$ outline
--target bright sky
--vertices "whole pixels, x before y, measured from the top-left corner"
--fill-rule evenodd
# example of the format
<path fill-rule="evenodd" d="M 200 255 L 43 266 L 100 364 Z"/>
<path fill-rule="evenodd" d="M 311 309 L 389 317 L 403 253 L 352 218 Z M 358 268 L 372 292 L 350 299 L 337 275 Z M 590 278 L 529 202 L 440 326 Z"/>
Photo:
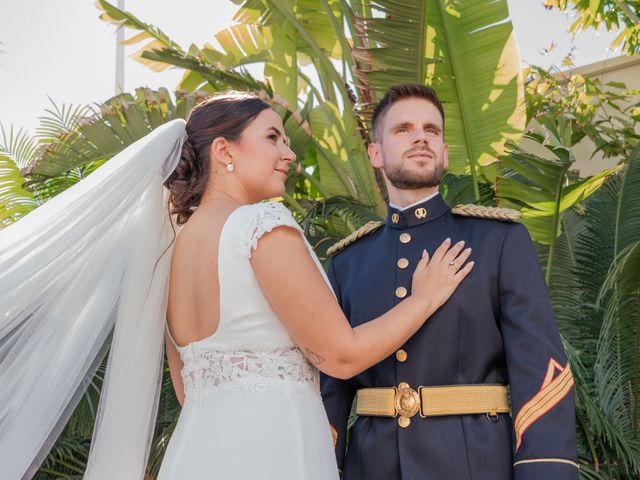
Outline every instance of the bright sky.
<path fill-rule="evenodd" d="M 18 1 L 0 0 L 0 85 L 0 123 L 5 126 L 24 127 L 33 132 L 38 123 L 37 118 L 51 105 L 48 96 L 57 103 L 88 104 L 105 100 L 113 96 L 115 89 L 115 28 L 99 20 L 99 13 L 91 0 L 24 0 Z M 601 33 L 587 32 L 580 34 L 575 40 L 565 31 L 571 22 L 570 15 L 544 9 L 541 0 L 508 0 L 513 23 L 520 46 L 523 63 L 543 66 L 558 65 L 573 46 L 576 66 L 584 65 L 620 55 L 607 49 L 615 35 L 605 31 Z M 232 24 L 232 17 L 238 7 L 229 0 L 126 0 L 125 8 L 147 23 L 154 24 L 185 48 L 192 43 L 200 46 L 206 42 L 215 44 L 214 33 Z M 181 70 L 170 70 L 158 74 L 126 57 L 125 64 L 125 91 L 141 86 L 174 88 L 181 76 Z M 541 53 L 553 43 L 558 45 L 549 56 Z M 132 54 L 136 47 L 127 47 L 125 55 Z"/>

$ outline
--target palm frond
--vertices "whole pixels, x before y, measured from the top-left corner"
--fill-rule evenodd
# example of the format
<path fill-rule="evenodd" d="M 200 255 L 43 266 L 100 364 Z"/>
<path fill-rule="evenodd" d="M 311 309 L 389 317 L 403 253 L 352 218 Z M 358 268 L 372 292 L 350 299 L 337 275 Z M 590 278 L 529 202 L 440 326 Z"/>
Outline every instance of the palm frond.
<path fill-rule="evenodd" d="M 446 202 L 452 207 L 459 204 L 467 204 L 472 203 L 480 205 L 495 206 L 495 192 L 492 185 L 485 182 L 480 182 L 477 186 L 480 197 L 476 198 L 473 179 L 470 175 L 457 175 L 446 172 L 440 183 L 440 190 Z"/>
<path fill-rule="evenodd" d="M 96 0 L 96 7 L 102 12 L 99 19 L 113 24 L 119 27 L 126 27 L 137 30 L 139 33 L 122 43 L 126 45 L 130 45 L 146 41 L 147 43 L 134 53 L 133 57 L 153 70 L 158 71 L 162 71 L 169 68 L 170 64 L 152 61 L 143 57 L 143 53 L 169 48 L 184 53 L 179 45 L 171 40 L 166 34 L 156 27 L 140 20 L 131 13 L 120 10 L 115 6 L 104 0 Z"/>
<path fill-rule="evenodd" d="M 313 207 L 309 208 L 306 216 L 302 219 L 301 224 L 305 234 L 321 261 L 327 260 L 326 252 L 329 247 L 350 233 L 371 220 L 381 220 L 381 217 L 373 212 L 371 206 L 360 203 L 348 196 L 334 196 L 322 201 L 318 201 Z"/>
<path fill-rule="evenodd" d="M 599 383 L 599 399 L 606 414 L 631 438 L 640 439 L 640 325 L 640 240 L 621 251 L 616 258 L 603 284 L 599 300 L 607 299 L 599 345 L 596 372 Z"/>
<path fill-rule="evenodd" d="M 36 140 L 24 129 L 20 129 L 15 131 L 12 125 L 9 130 L 5 129 L 4 125 L 0 124 L 0 132 L 2 136 L 2 140 L 0 144 L 0 152 L 10 158 L 17 167 L 22 169 L 28 166 L 36 155 L 38 146 Z"/>
<path fill-rule="evenodd" d="M 83 478 L 87 463 L 90 445 L 90 438 L 69 436 L 63 433 L 56 443 L 43 463 L 34 478 L 36 480 L 79 480 Z"/>
<path fill-rule="evenodd" d="M 549 284 L 557 245 L 560 234 L 564 212 L 586 199 L 601 187 L 607 177 L 615 173 L 619 167 L 606 170 L 586 179 L 577 178 L 569 169 L 575 160 L 561 137 L 566 134 L 565 121 L 559 121 L 557 130 L 549 133 L 553 138 L 546 138 L 534 133 L 526 135 L 525 139 L 532 143 L 533 147 L 526 147 L 509 144 L 509 154 L 500 157 L 499 174 L 496 184 L 496 195 L 501 206 L 520 210 L 523 214 L 522 221 L 527 227 L 533 239 L 538 242 L 549 246 L 546 269 L 546 279 Z"/>
<path fill-rule="evenodd" d="M 0 123 L 0 131 L 2 138 L 0 145 L 0 229 L 5 227 L 18 220 L 38 206 L 38 202 L 31 191 L 25 188 L 26 179 L 22 175 L 21 170 L 32 161 L 36 154 L 37 144 L 33 138 L 23 129 L 16 131 L 12 127 L 7 131 Z"/>
<path fill-rule="evenodd" d="M 24 188 L 25 179 L 21 175 L 18 167 L 11 157 L 5 154 L 0 154 L 0 229 L 1 229 L 15 222 L 37 207 L 38 203 L 34 197 L 33 193 Z"/>

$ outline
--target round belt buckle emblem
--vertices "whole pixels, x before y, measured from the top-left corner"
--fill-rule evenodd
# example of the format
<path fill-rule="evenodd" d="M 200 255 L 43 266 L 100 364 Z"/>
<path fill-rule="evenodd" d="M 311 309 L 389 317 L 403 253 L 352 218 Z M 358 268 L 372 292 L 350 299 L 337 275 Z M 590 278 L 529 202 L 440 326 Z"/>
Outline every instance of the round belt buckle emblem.
<path fill-rule="evenodd" d="M 418 392 L 412 389 L 407 383 L 403 382 L 398 385 L 395 397 L 395 406 L 396 412 L 399 416 L 398 423 L 400 427 L 405 428 L 409 426 L 411 417 L 418 413 L 420 406 L 420 400 Z"/>

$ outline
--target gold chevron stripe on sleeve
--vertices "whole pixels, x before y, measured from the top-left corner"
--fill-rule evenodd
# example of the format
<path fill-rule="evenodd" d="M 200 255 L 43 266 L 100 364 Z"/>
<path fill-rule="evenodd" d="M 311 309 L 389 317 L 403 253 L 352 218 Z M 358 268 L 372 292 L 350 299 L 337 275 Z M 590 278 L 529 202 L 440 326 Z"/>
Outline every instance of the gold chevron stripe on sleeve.
<path fill-rule="evenodd" d="M 516 452 L 519 448 L 524 434 L 528 428 L 559 403 L 570 391 L 574 383 L 569 364 L 562 368 L 554 359 L 550 359 L 547 371 L 542 385 L 540 389 L 520 410 L 514 422 L 514 428 L 516 435 Z M 553 379 L 553 376 L 556 370 L 562 372 Z"/>
<path fill-rule="evenodd" d="M 545 408 L 547 402 L 551 399 L 569 383 L 572 383 L 572 377 L 569 370 L 560 368 L 561 374 L 556 377 L 556 381 L 554 381 L 550 378 L 544 382 L 539 392 L 528 402 L 523 407 L 520 411 L 522 415 L 519 414 L 516 420 L 524 423 L 535 413 L 542 408 Z M 523 409 L 527 407 L 526 411 Z"/>

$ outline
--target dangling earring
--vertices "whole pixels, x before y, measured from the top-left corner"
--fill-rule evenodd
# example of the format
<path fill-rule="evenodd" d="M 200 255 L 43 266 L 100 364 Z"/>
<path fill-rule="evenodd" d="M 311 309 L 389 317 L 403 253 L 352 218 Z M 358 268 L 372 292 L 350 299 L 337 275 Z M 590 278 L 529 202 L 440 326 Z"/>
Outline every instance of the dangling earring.
<path fill-rule="evenodd" d="M 233 172 L 234 168 L 234 165 L 232 163 L 228 163 L 226 168 L 228 172 Z"/>

